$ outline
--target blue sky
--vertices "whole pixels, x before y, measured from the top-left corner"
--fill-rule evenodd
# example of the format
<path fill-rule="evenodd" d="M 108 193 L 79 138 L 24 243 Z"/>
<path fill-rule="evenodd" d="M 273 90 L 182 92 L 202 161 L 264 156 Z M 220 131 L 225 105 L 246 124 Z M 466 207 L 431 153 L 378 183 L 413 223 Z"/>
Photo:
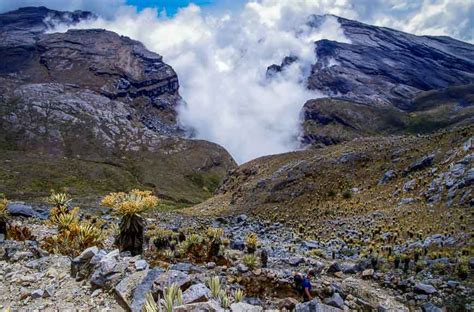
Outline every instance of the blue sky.
<path fill-rule="evenodd" d="M 191 1 L 185 0 L 126 0 L 127 4 L 135 6 L 140 10 L 149 7 L 155 7 L 161 9 L 159 10 L 165 9 L 169 16 L 175 15 L 179 8 L 185 7 L 192 3 L 200 6 L 204 10 L 210 10 L 226 8 L 231 9 L 241 5 L 246 1 L 244 0 L 195 0 Z"/>

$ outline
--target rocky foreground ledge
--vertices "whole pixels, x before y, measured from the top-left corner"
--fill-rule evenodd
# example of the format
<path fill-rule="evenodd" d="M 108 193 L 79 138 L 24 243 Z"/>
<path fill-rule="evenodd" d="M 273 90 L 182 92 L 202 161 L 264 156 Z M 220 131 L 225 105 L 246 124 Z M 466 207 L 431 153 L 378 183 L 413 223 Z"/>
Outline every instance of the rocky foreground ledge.
<path fill-rule="evenodd" d="M 176 283 L 183 292 L 183 305 L 174 307 L 174 311 L 354 311 L 410 311 L 442 311 L 441 306 L 453 296 L 473 297 L 469 282 L 436 277 L 431 274 L 430 267 L 443 260 L 435 261 L 420 272 L 405 273 L 398 269 L 380 270 L 367 260 L 338 256 L 334 260 L 330 257 L 331 243 L 303 240 L 279 223 L 263 223 L 245 216 L 211 219 L 203 219 L 172 214 L 164 214 L 159 220 L 149 219 L 148 224 L 157 224 L 173 231 L 188 227 L 200 228 L 210 226 L 223 228 L 229 239 L 225 252 L 225 263 L 195 263 L 180 260 L 158 261 L 153 257 L 153 246 L 149 245 L 143 256 L 132 256 L 127 253 L 121 253 L 113 247 L 112 237 L 106 238 L 103 248 L 91 247 L 83 251 L 75 258 L 47 253 L 40 248 L 37 241 L 54 231 L 38 219 L 15 218 L 14 223 L 18 225 L 28 225 L 37 240 L 27 241 L 0 240 L 0 308 L 10 307 L 12 311 L 128 311 L 142 311 L 148 293 L 159 295 L 171 284 Z M 244 238 L 247 232 L 257 233 L 260 240 L 260 247 L 256 254 L 264 250 L 268 253 L 268 265 L 249 268 L 243 259 L 245 246 Z M 318 272 L 312 284 L 317 296 L 312 302 L 303 303 L 293 286 L 293 272 L 306 272 L 310 267 Z M 229 293 L 241 288 L 246 293 L 241 303 L 232 303 L 227 309 L 223 309 L 218 299 L 214 298 L 208 284 L 209 278 L 218 276 Z M 432 238 L 431 243 L 441 243 L 443 238 Z M 320 254 L 316 257 L 312 251 L 318 250 Z M 109 221 L 111 216 L 103 216 Z"/>

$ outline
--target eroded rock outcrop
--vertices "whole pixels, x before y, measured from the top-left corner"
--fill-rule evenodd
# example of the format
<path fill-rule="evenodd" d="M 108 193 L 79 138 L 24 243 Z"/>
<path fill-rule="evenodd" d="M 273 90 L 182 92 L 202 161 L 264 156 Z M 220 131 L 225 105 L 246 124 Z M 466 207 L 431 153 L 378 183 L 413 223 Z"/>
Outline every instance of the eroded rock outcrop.
<path fill-rule="evenodd" d="M 6 160 L 26 158 L 32 152 L 35 156 L 32 166 L 40 167 L 37 156 L 48 157 L 48 163 L 56 163 L 60 157 L 70 157 L 97 164 L 111 164 L 125 176 L 129 177 L 133 166 L 133 180 L 154 187 L 166 198 L 187 203 L 199 201 L 210 195 L 222 176 L 235 165 L 233 159 L 222 147 L 208 142 L 186 139 L 176 120 L 176 106 L 180 101 L 178 77 L 172 68 L 164 62 L 161 56 L 148 50 L 139 42 L 106 30 L 70 30 L 65 33 L 52 33 L 55 24 L 74 24 L 83 19 L 94 18 L 93 14 L 86 12 L 60 12 L 41 7 L 37 8 L 29 7 L 0 15 L 0 59 L 0 147 L 10 153 Z M 8 183 L 0 182 L 0 191 L 11 195 L 13 187 Z M 28 174 L 33 179 L 41 179 L 30 169 L 19 175 Z M 130 188 L 124 184 L 117 188 Z M 21 156 L 14 154 L 21 150 Z M 56 173 L 47 175 L 54 178 Z M 75 170 L 73 175 L 81 175 Z M 89 176 L 86 180 L 96 180 Z M 15 176 L 8 181 L 15 181 Z M 8 171 L 7 167 L 0 169 Z"/>

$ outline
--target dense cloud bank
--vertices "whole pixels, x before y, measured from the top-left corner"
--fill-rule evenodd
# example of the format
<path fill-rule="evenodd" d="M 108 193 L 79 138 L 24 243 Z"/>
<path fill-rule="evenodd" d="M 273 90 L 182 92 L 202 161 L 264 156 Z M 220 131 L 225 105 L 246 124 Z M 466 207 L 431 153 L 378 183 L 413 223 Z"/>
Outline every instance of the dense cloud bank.
<path fill-rule="evenodd" d="M 366 0 L 351 1 L 345 0 L 269 0 L 248 2 L 239 10 L 204 13 L 199 7 L 192 5 L 181 10 L 174 17 L 166 17 L 155 9 L 146 9 L 138 13 L 134 7 L 126 6 L 124 0 L 93 1 L 89 0 L 66 1 L 4 0 L 0 5 L 0 11 L 15 6 L 41 4 L 57 9 L 87 9 L 102 15 L 98 20 L 81 23 L 78 28 L 105 28 L 141 41 L 150 49 L 164 56 L 164 60 L 176 70 L 180 79 L 182 95 L 186 102 L 179 107 L 179 121 L 197 137 L 218 143 L 227 148 L 239 163 L 259 156 L 298 149 L 299 113 L 305 100 L 321 96 L 304 88 L 303 74 L 315 62 L 314 41 L 321 39 L 329 39 L 344 42 L 348 42 L 335 18 L 329 18 L 316 30 L 306 26 L 308 15 L 329 13 L 380 25 L 384 25 L 420 34 L 448 34 L 461 39 L 472 40 L 473 6 L 471 1 L 449 0 L 444 1 Z M 296 56 L 299 60 L 271 80 L 266 79 L 266 68 L 272 64 L 279 64 L 285 56 Z M 65 31 L 59 25 L 55 31 Z"/>

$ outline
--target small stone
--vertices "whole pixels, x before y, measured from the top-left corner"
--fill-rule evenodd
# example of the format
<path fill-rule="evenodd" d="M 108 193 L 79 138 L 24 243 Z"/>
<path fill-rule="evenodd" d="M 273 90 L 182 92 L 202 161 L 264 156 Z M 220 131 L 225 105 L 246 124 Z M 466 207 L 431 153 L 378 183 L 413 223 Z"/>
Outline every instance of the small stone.
<path fill-rule="evenodd" d="M 248 270 L 248 267 L 244 264 L 241 263 L 237 265 L 237 268 L 239 272 L 244 273 L 248 272 L 249 268 Z"/>
<path fill-rule="evenodd" d="M 95 289 L 91 295 L 91 297 L 96 297 L 102 293 L 102 290 L 100 289 L 96 289 L 96 291 Z"/>
<path fill-rule="evenodd" d="M 214 262 L 209 262 L 206 264 L 206 268 L 209 269 L 214 269 L 216 267 L 216 263 Z"/>
<path fill-rule="evenodd" d="M 142 260 L 137 260 L 135 263 L 135 267 L 137 271 L 139 271 L 146 270 L 148 267 L 149 266 L 146 260 L 144 260 L 140 259 Z"/>
<path fill-rule="evenodd" d="M 335 271 L 334 276 L 338 278 L 342 278 L 343 276 L 343 272 L 339 271 L 337 272 L 336 273 Z"/>
<path fill-rule="evenodd" d="M 54 288 L 53 286 L 50 286 L 46 287 L 44 295 L 44 297 L 52 297 L 54 294 Z"/>
<path fill-rule="evenodd" d="M 362 278 L 368 279 L 369 278 L 373 277 L 374 273 L 374 270 L 372 269 L 367 269 L 363 271 L 362 274 Z"/>
<path fill-rule="evenodd" d="M 40 298 L 42 298 L 43 297 L 45 292 L 43 292 L 45 291 L 41 289 L 37 289 L 32 292 L 31 293 L 31 298 L 35 299 Z"/>
<path fill-rule="evenodd" d="M 459 286 L 459 282 L 451 280 L 450 279 L 447 283 L 448 286 L 452 288 L 457 288 L 455 287 Z"/>

